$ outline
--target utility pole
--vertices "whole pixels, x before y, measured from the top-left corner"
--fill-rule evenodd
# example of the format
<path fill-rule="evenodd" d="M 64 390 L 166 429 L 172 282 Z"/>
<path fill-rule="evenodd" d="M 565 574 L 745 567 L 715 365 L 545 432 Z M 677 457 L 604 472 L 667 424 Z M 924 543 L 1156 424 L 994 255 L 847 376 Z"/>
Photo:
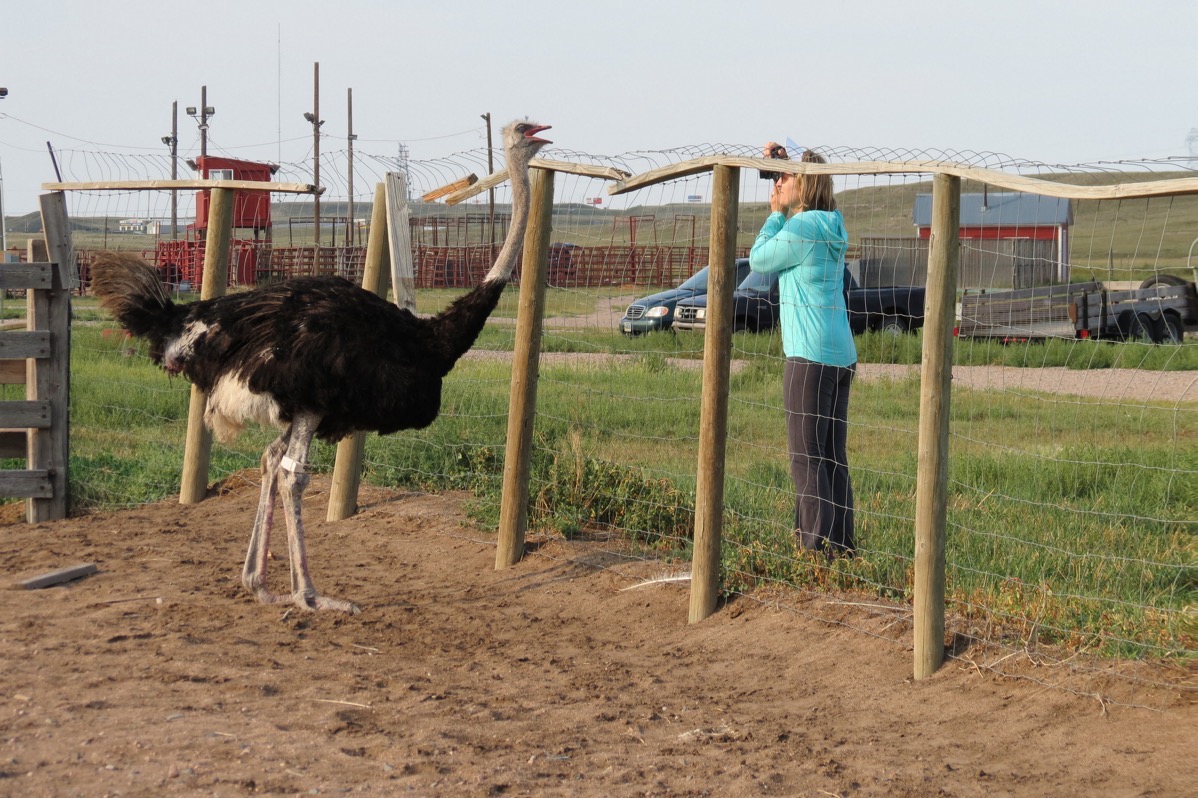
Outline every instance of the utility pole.
<path fill-rule="evenodd" d="M 4 213 L 3 188 L 3 179 L 2 164 L 0 164 L 0 262 L 7 262 L 7 240 L 6 221 Z"/>
<path fill-rule="evenodd" d="M 201 158 L 206 157 L 207 153 L 207 146 L 208 118 L 215 114 L 215 109 L 207 104 L 206 93 L 206 84 L 201 88 L 201 105 L 198 110 L 196 107 L 186 107 L 186 113 L 198 121 L 199 126 L 201 145 L 201 150 L 200 154 Z"/>
<path fill-rule="evenodd" d="M 495 235 L 495 188 L 490 188 L 489 193 L 489 247 L 490 257 L 494 259 Z M 486 122 L 487 132 L 488 174 L 494 174 L 491 117 L 490 111 L 480 115 Z"/>
<path fill-rule="evenodd" d="M 320 184 L 319 171 L 320 166 L 319 159 L 319 148 L 320 128 L 324 121 L 319 119 L 319 62 L 314 62 L 314 101 L 313 112 L 304 112 L 304 118 L 312 124 L 313 130 L 313 183 L 318 189 Z M 314 242 L 316 246 L 320 246 L 320 195 L 318 190 L 314 195 Z"/>
<path fill-rule="evenodd" d="M 172 127 L 170 135 L 162 137 L 162 142 L 170 147 L 171 157 L 171 181 L 177 181 L 177 169 L 178 126 L 177 109 L 177 101 L 173 101 L 172 106 Z M 172 188 L 171 195 L 171 233 L 172 240 L 177 240 L 177 190 Z"/>
<path fill-rule="evenodd" d="M 2 167 L 0 167 L 0 262 L 7 261 L 7 238 L 6 221 L 4 209 L 3 194 L 3 180 Z M 8 94 L 8 89 L 4 87 L 0 87 L 0 99 L 6 98 Z"/>
<path fill-rule="evenodd" d="M 206 97 L 206 85 L 203 85 L 201 93 L 201 121 L 200 125 L 201 141 L 201 157 L 206 157 L 207 153 L 207 136 L 208 126 L 207 121 L 209 106 L 208 108 Z"/>
<path fill-rule="evenodd" d="M 348 139 L 348 173 L 347 188 L 348 196 L 347 223 L 345 240 L 348 247 L 356 246 L 356 225 L 354 221 L 353 162 L 353 143 L 357 136 L 353 132 L 353 115 L 352 88 L 348 88 L 347 93 Z"/>

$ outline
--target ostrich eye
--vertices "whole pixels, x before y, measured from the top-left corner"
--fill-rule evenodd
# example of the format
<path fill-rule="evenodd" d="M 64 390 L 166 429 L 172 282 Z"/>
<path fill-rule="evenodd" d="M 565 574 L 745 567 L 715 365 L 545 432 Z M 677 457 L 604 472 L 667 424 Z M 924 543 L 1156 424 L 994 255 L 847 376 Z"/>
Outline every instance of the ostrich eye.
<path fill-rule="evenodd" d="M 516 127 L 517 132 L 522 133 L 526 132 L 529 126 L 526 124 L 521 124 Z"/>

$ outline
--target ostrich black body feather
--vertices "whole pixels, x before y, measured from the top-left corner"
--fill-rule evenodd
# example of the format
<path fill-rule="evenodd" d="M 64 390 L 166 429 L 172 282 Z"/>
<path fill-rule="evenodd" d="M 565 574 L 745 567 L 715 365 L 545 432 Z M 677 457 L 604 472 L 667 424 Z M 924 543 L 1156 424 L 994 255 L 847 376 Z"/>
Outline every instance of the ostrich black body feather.
<path fill-rule="evenodd" d="M 434 317 L 422 318 L 338 277 L 305 277 L 222 297 L 180 305 L 143 296 L 125 296 L 126 310 L 113 309 L 118 321 L 133 334 L 151 341 L 151 357 L 170 371 L 181 373 L 206 393 L 213 394 L 222 378 L 243 381 L 251 393 L 269 397 L 277 404 L 280 422 L 289 423 L 300 411 L 322 417 L 316 436 L 334 442 L 356 430 L 384 433 L 428 426 L 439 413 L 443 379 L 476 339 L 503 290 L 506 280 L 486 281 Z M 139 268 L 126 257 L 120 266 L 103 264 L 99 270 Z"/>

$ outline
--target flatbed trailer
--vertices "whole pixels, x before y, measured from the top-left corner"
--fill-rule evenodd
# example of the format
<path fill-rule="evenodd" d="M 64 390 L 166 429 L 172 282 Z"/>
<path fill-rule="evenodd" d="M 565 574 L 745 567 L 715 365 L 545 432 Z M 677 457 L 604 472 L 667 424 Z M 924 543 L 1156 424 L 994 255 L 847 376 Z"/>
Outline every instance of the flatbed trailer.
<path fill-rule="evenodd" d="M 1198 331 L 1198 293 L 1193 282 L 1169 274 L 1144 280 L 1139 288 L 1111 290 L 1099 282 L 1054 285 L 1008 291 L 966 291 L 961 298 L 960 319 L 957 330 L 959 337 L 996 338 L 1011 341 L 1057 338 L 1075 339 L 1084 338 L 1151 341 L 1157 343 L 1181 343 L 1186 332 Z"/>

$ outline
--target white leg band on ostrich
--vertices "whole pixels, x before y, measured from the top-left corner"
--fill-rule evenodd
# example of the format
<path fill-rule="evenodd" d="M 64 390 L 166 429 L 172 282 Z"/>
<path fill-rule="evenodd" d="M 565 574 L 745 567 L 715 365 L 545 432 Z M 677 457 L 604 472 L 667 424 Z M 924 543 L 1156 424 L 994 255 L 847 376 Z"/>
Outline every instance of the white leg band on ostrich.
<path fill-rule="evenodd" d="M 283 456 L 280 462 L 280 468 L 292 473 L 306 473 L 307 469 L 305 465 L 288 456 Z"/>

